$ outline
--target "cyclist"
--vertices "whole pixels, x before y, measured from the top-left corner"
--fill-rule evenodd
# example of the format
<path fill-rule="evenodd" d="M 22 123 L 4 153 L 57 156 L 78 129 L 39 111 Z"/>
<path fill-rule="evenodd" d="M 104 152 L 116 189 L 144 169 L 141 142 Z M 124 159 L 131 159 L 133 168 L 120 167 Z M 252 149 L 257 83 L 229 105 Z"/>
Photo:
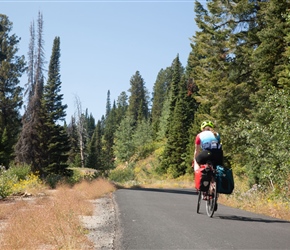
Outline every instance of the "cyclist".
<path fill-rule="evenodd" d="M 201 123 L 201 132 L 196 136 L 195 141 L 195 145 L 194 160 L 193 158 L 194 164 L 194 170 L 196 170 L 200 168 L 199 164 L 205 164 L 209 161 L 212 163 L 214 168 L 218 165 L 222 165 L 223 163 L 223 154 L 220 136 L 214 129 L 214 124 L 210 121 L 208 120 Z"/>

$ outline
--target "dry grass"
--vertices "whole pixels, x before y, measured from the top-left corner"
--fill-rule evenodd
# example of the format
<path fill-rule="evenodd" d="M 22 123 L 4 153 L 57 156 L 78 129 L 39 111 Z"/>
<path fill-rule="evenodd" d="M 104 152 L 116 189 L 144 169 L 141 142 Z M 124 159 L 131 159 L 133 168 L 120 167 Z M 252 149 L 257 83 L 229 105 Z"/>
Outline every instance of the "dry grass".
<path fill-rule="evenodd" d="M 290 221 L 290 202 L 274 196 L 272 193 L 266 193 L 258 189 L 249 189 L 247 186 L 245 181 L 235 177 L 235 188 L 233 194 L 229 195 L 220 195 L 219 202 L 225 205 L 256 213 L 265 215 L 284 220 Z"/>
<path fill-rule="evenodd" d="M 8 202 L 4 202 L 0 203 L 0 222 L 4 222 L 5 226 L 1 231 L 1 249 L 5 250 L 30 249 L 92 249 L 93 246 L 86 236 L 87 231 L 83 228 L 79 218 L 80 215 L 91 215 L 93 212 L 93 205 L 89 200 L 98 198 L 107 193 L 114 191 L 115 187 L 109 182 L 100 179 L 89 183 L 83 182 L 71 188 L 67 186 L 60 186 L 55 190 L 46 191 L 47 195 L 42 197 Z"/>

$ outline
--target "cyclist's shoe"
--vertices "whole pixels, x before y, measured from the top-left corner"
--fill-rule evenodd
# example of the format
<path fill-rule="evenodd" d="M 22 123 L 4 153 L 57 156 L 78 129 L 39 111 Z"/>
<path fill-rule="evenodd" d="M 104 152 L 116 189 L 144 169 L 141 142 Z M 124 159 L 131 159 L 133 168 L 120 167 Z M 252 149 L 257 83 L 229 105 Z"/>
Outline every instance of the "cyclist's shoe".
<path fill-rule="evenodd" d="M 218 207 L 218 204 L 216 202 L 214 209 L 214 211 L 217 211 Z"/>
<path fill-rule="evenodd" d="M 202 199 L 205 200 L 207 200 L 207 194 L 205 193 L 202 194 Z"/>

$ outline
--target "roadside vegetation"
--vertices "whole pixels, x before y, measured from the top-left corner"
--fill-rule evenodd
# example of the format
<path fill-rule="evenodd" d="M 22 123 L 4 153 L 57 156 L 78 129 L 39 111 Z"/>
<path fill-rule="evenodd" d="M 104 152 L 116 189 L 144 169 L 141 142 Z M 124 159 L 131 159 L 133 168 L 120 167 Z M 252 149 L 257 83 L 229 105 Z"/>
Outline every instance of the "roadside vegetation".
<path fill-rule="evenodd" d="M 91 200 L 99 198 L 114 191 L 116 187 L 111 183 L 100 178 L 93 179 L 89 176 L 84 175 L 79 181 L 72 185 L 68 182 L 59 182 L 53 190 L 49 186 L 42 183 L 38 177 L 29 175 L 21 177 L 24 178 L 7 187 L 6 194 L 8 190 L 10 195 L 0 201 L 0 239 L 1 249 L 5 250 L 30 249 L 92 249 L 93 246 L 86 236 L 88 232 L 81 223 L 80 216 L 89 216 L 93 215 L 94 208 Z M 10 179 L 18 171 L 14 169 L 6 174 Z M 17 180 L 16 175 L 12 179 Z"/>

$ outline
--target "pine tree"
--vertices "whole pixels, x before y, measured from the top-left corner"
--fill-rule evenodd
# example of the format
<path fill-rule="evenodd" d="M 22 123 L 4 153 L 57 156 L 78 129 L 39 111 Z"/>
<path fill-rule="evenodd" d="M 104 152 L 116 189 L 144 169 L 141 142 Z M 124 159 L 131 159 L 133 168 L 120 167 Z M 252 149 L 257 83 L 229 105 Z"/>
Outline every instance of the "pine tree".
<path fill-rule="evenodd" d="M 258 17 L 263 24 L 263 29 L 257 32 L 257 36 L 261 42 L 257 48 L 253 52 L 254 73 L 259 82 L 262 86 L 269 85 L 276 87 L 280 87 L 278 84 L 278 79 L 281 72 L 283 70 L 283 66 L 289 64 L 289 59 L 287 56 L 283 56 L 286 48 L 285 37 L 290 33 L 290 27 L 287 21 L 287 14 L 290 7 L 289 1 L 271 0 L 273 1 L 260 2 L 260 9 L 258 13 Z"/>
<path fill-rule="evenodd" d="M 152 125 L 154 133 L 154 138 L 156 138 L 157 134 L 160 129 L 160 121 L 162 114 L 163 106 L 165 101 L 168 96 L 168 95 L 170 84 L 172 80 L 172 68 L 168 66 L 165 70 L 163 69 L 160 70 L 157 76 L 157 78 L 153 88 L 152 101 Z"/>
<path fill-rule="evenodd" d="M 86 161 L 86 167 L 88 168 L 92 168 L 97 169 L 97 157 L 98 159 L 97 150 L 97 145 L 96 136 L 97 136 L 96 132 L 94 132 L 91 138 L 91 139 L 88 144 L 88 150 L 87 148 L 88 154 Z"/>
<path fill-rule="evenodd" d="M 106 115 L 105 113 L 106 118 L 109 116 L 111 109 L 110 92 L 110 90 L 108 90 L 107 95 L 106 110 Z"/>
<path fill-rule="evenodd" d="M 187 150 L 188 145 L 190 142 L 189 130 L 194 118 L 194 116 L 196 109 L 195 101 L 191 96 L 187 94 L 187 88 L 188 84 L 184 76 L 182 76 L 178 85 L 178 94 L 174 110 L 172 114 L 172 119 L 170 119 L 170 123 L 168 124 L 168 128 L 167 141 L 161 164 L 161 168 L 169 174 L 175 178 L 181 175 L 185 174 L 188 164 L 187 158 L 189 158 Z"/>
<path fill-rule="evenodd" d="M 132 117 L 134 121 L 134 126 L 136 126 L 138 122 L 142 121 L 143 119 L 147 119 L 149 116 L 148 99 L 148 95 L 147 90 L 145 86 L 145 83 L 138 70 L 135 74 L 131 77 L 130 82 L 131 87 L 130 87 L 129 91 L 131 94 L 129 98 L 128 112 L 128 116 Z"/>
<path fill-rule="evenodd" d="M 117 101 L 116 110 L 116 121 L 117 127 L 121 122 L 123 118 L 124 118 L 127 111 L 128 105 L 128 97 L 125 91 L 123 91 L 118 97 Z"/>
<path fill-rule="evenodd" d="M 96 125 L 95 124 L 95 120 L 91 112 L 89 116 L 88 114 L 88 110 L 86 110 L 86 115 L 85 113 L 86 121 L 86 129 L 88 137 L 88 140 L 89 142 L 92 137 L 95 130 Z"/>
<path fill-rule="evenodd" d="M 17 56 L 18 49 L 17 46 L 20 40 L 15 34 L 11 35 L 12 25 L 7 16 L 0 14 L 0 44 L 1 48 L 0 53 L 0 121 L 0 163 L 8 167 L 10 162 L 13 158 L 13 148 L 17 140 L 21 124 L 20 113 L 20 109 L 22 105 L 22 89 L 19 84 L 20 80 L 19 79 L 25 70 L 24 56 Z"/>
<path fill-rule="evenodd" d="M 281 65 L 281 71 L 279 74 L 278 84 L 283 87 L 289 89 L 290 87 L 290 81 L 289 77 L 290 73 L 290 64 L 288 63 L 283 64 L 285 65 Z M 285 37 L 286 46 L 285 44 L 285 52 L 283 53 L 283 57 L 290 58 L 290 33 L 289 31 Z M 285 15 L 288 26 L 290 26 L 290 15 L 288 14 L 286 15 Z"/>
<path fill-rule="evenodd" d="M 44 125 L 47 129 L 42 129 L 42 144 L 47 149 L 45 153 L 45 159 L 49 159 L 43 169 L 46 175 L 51 174 L 58 174 L 62 175 L 66 174 L 67 162 L 69 148 L 69 144 L 68 137 L 64 128 L 59 122 L 64 121 L 66 115 L 65 110 L 68 106 L 62 104 L 63 94 L 60 94 L 61 89 L 60 68 L 60 37 L 55 37 L 53 44 L 52 53 L 50 61 L 48 75 L 48 79 L 47 83 L 44 87 L 44 91 L 42 107 L 43 107 L 42 114 L 44 114 L 42 118 L 44 121 Z"/>
<path fill-rule="evenodd" d="M 116 108 L 115 104 L 114 104 L 107 117 L 105 121 L 105 126 L 103 132 L 103 144 L 102 142 L 103 150 L 103 156 L 102 158 L 103 168 L 108 170 L 114 168 L 114 154 L 113 150 L 114 140 L 114 136 L 116 129 L 117 124 L 116 123 Z"/>
<path fill-rule="evenodd" d="M 102 122 L 98 121 L 94 132 L 92 137 L 88 146 L 88 155 L 86 163 L 86 167 L 96 169 L 100 171 L 100 173 L 104 173 L 105 171 L 104 165 L 102 162 L 102 138 L 101 123 Z"/>
<path fill-rule="evenodd" d="M 76 121 L 76 119 L 73 115 L 69 124 L 66 129 L 69 139 L 70 150 L 68 154 L 68 164 L 71 165 L 78 167 L 81 165 L 80 158 L 80 157 L 78 158 L 80 150 L 79 147 L 78 135 L 78 131 Z M 78 160 L 79 158 L 79 162 Z"/>
<path fill-rule="evenodd" d="M 172 72 L 173 70 L 172 77 L 172 81 L 170 85 L 169 100 L 169 110 L 168 125 L 169 123 L 169 126 L 173 119 L 174 110 L 178 99 L 180 88 L 180 82 L 184 69 L 181 64 L 179 59 L 179 55 L 177 55 L 177 57 L 173 60 L 172 65 Z M 166 130 L 166 136 L 168 136 L 168 131 L 169 127 L 167 127 Z"/>

